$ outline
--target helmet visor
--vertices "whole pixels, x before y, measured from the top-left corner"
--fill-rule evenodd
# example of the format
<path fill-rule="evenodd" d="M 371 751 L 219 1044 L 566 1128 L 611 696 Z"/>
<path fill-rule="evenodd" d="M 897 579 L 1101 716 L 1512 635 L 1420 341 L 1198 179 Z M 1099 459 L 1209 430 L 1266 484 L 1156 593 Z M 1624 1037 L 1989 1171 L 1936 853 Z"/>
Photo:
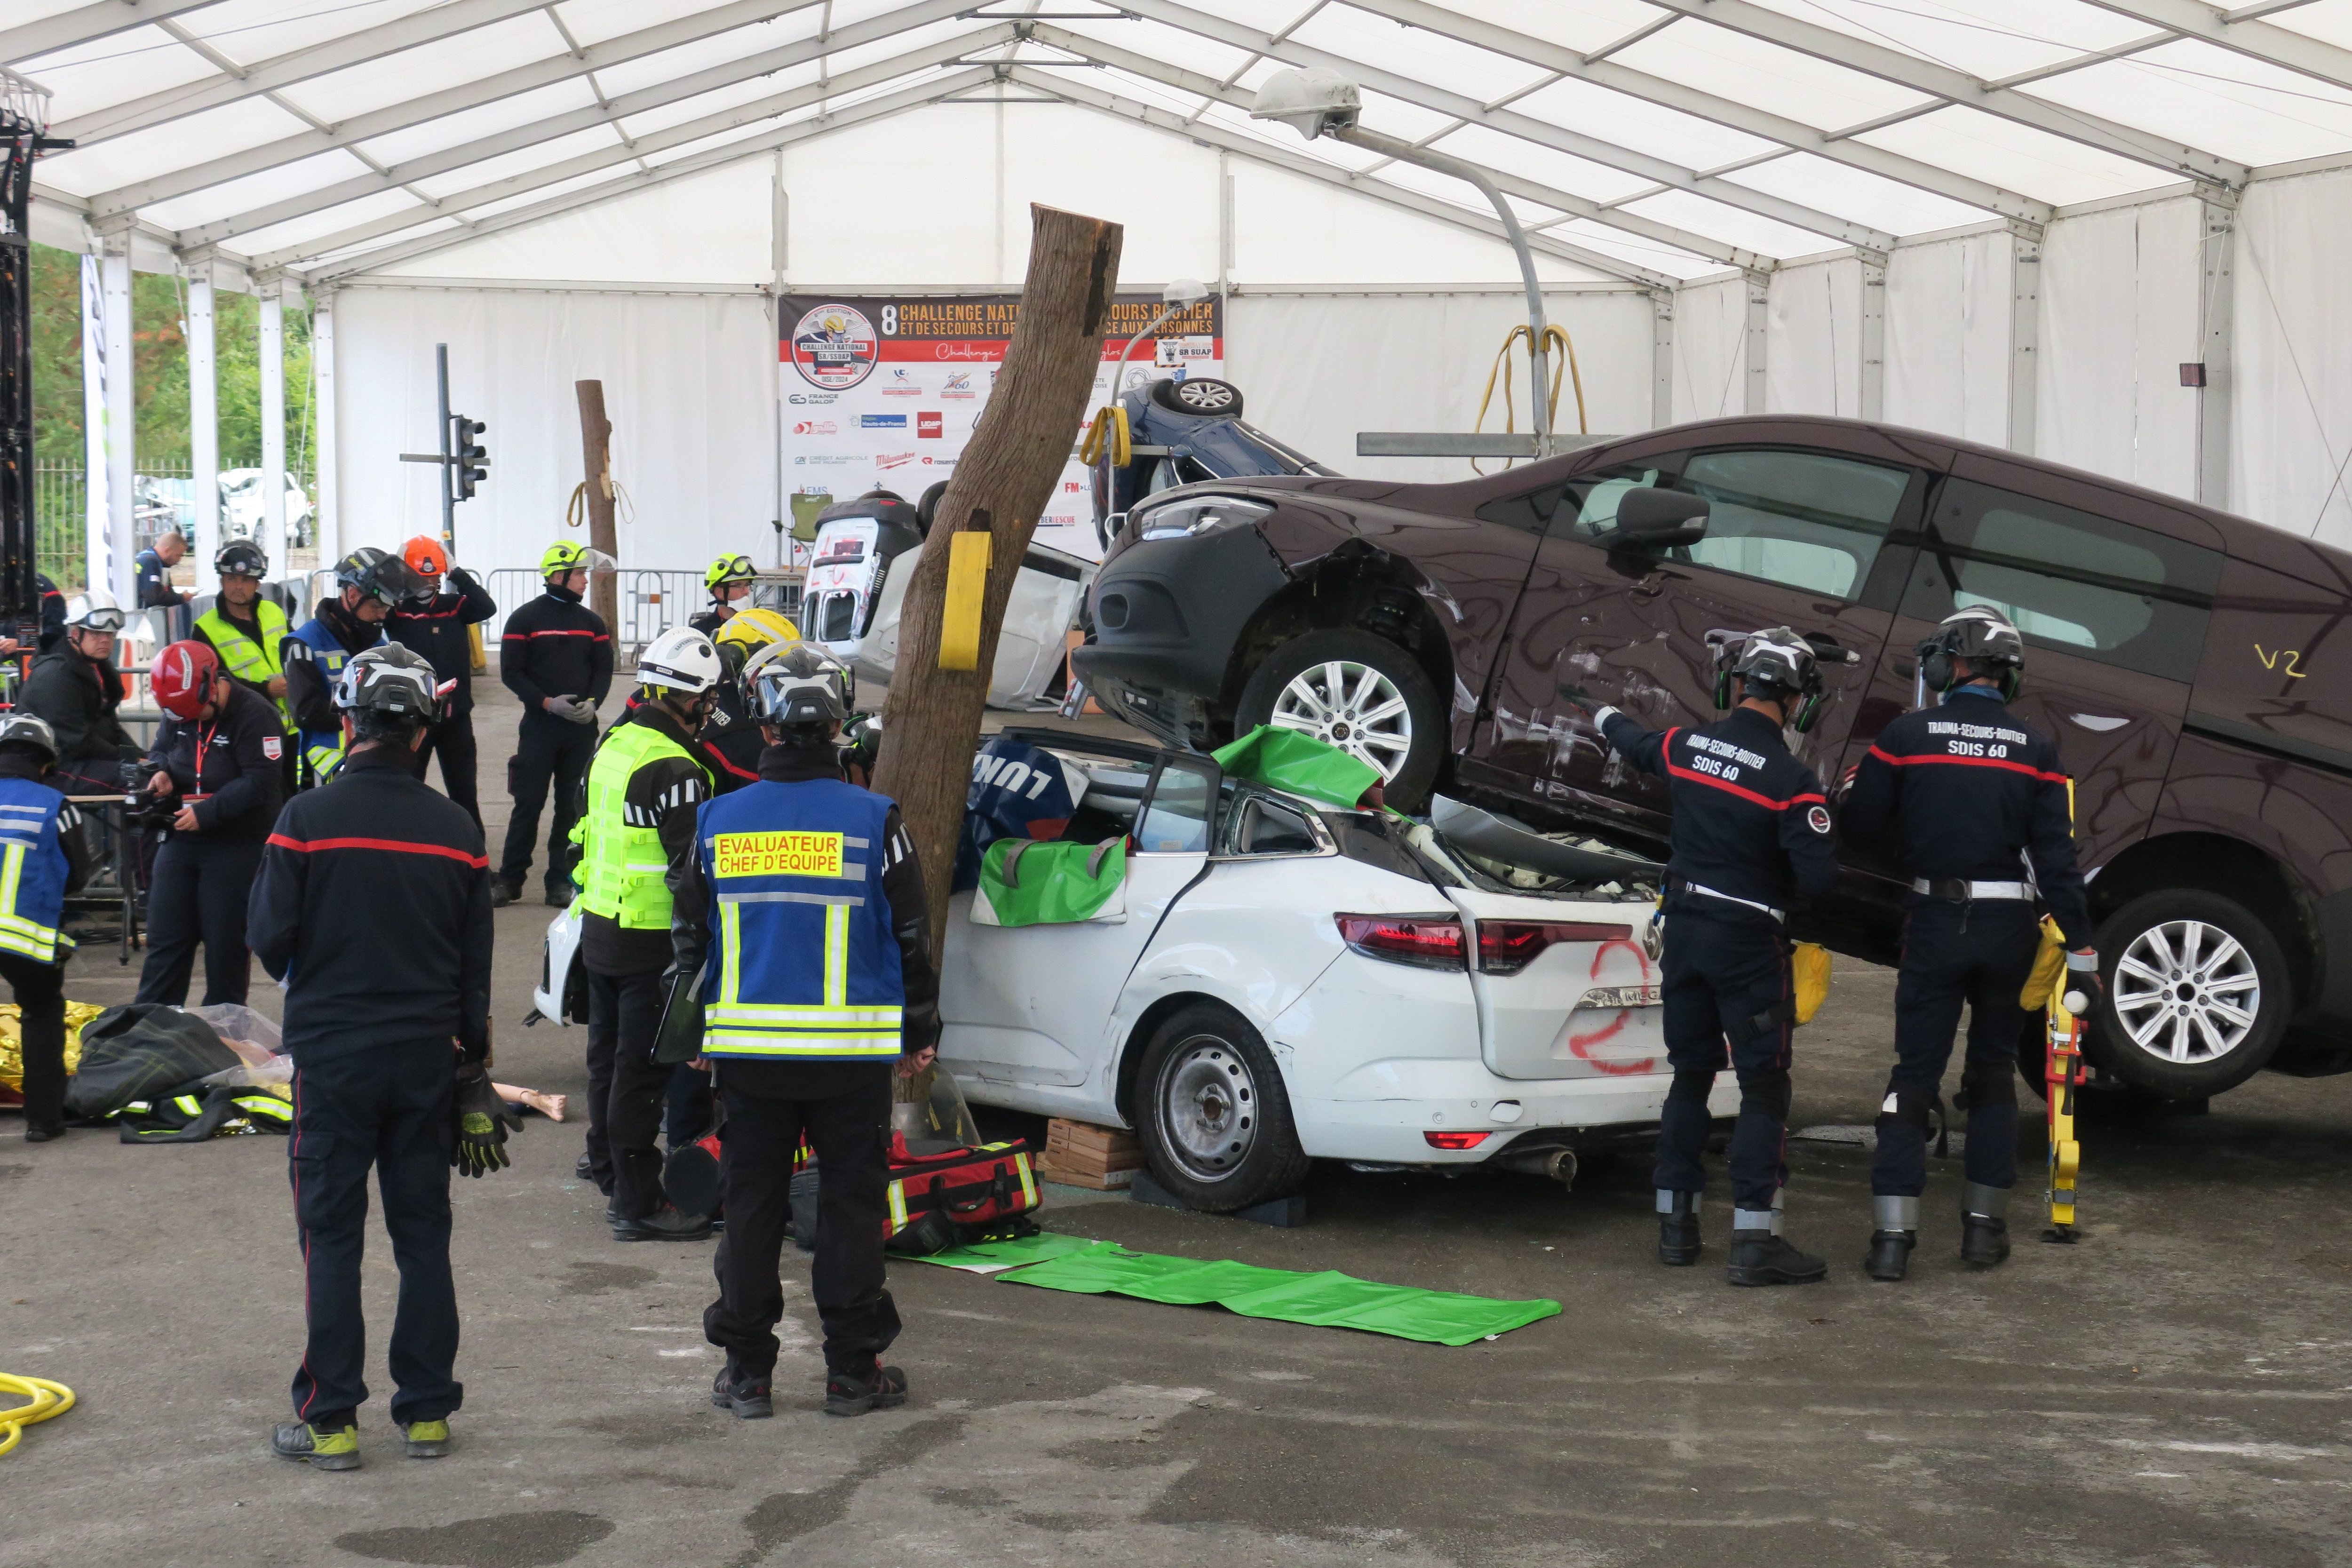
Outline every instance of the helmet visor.
<path fill-rule="evenodd" d="M 77 627 L 98 632 L 119 632 L 126 623 L 124 612 L 118 608 L 109 606 L 90 609 L 72 624 Z"/>

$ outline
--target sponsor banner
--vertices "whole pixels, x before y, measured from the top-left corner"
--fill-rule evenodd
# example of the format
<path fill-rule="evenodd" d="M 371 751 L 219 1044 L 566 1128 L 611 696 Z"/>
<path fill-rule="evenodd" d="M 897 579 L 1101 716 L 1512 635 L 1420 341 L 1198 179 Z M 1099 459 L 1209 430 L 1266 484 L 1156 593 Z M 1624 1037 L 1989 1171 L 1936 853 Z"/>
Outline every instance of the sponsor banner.
<path fill-rule="evenodd" d="M 1017 295 L 784 297 L 779 369 L 786 411 L 782 439 L 788 490 L 845 500 L 878 486 L 916 502 L 929 487 L 948 478 L 980 419 L 1020 313 Z M 1213 296 L 1171 318 L 1128 360 L 1125 388 L 1161 379 L 1223 375 L 1222 303 Z M 1076 459 L 1082 429 L 1073 430 L 1070 458 L 1036 532 L 1037 542 L 1086 558 L 1098 558 L 1089 474 Z M 1108 401 L 1118 358 L 1129 341 L 1162 309 L 1156 298 L 1138 296 L 1116 300 L 1087 415 Z"/>

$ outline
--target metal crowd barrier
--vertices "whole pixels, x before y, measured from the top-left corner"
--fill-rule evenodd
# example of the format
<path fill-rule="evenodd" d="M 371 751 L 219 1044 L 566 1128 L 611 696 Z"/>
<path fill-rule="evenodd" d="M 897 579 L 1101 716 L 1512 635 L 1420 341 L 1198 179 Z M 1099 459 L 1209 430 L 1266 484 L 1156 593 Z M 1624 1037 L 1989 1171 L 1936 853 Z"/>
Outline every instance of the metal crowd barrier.
<path fill-rule="evenodd" d="M 700 610 L 707 600 L 700 569 L 623 569 L 616 574 L 616 657 L 627 658 L 672 626 L 682 624 Z M 499 615 L 484 625 L 485 643 L 495 648 L 508 614 L 542 591 L 542 582 L 535 568 L 501 568 L 485 574 L 484 586 L 499 605 Z M 802 574 L 770 571 L 763 573 L 754 589 L 754 601 L 797 619 L 802 595 Z"/>

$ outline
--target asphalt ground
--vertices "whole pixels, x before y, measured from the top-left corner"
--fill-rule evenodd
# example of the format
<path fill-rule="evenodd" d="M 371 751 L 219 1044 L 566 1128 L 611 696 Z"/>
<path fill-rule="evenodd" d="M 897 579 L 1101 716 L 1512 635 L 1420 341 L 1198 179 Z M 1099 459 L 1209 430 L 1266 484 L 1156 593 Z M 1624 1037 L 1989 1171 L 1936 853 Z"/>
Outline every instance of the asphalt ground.
<path fill-rule="evenodd" d="M 318 1474 L 266 1453 L 302 1340 L 301 1291 L 281 1142 L 270 1137 L 134 1148 L 96 1131 L 28 1147 L 15 1113 L 0 1114 L 0 1371 L 62 1379 L 81 1401 L 0 1460 L 0 1563 L 883 1564 L 1682 1565 L 1699 1559 L 1821 1564 L 2326 1564 L 2352 1563 L 2352 1082 L 2263 1077 L 2194 1117 L 2095 1111 L 2086 1126 L 2081 1244 L 2039 1246 L 2032 1173 L 2020 1188 L 2017 1256 L 1998 1271 L 1967 1272 L 1956 1258 L 1959 1159 L 1934 1162 L 1921 1249 L 1905 1285 L 1866 1280 L 1867 1154 L 1855 1144 L 1794 1143 L 1789 1231 L 1832 1261 L 1827 1283 L 1760 1291 L 1724 1284 L 1729 1205 L 1718 1183 L 1699 1268 L 1657 1266 L 1645 1161 L 1595 1159 L 1569 1191 L 1538 1178 L 1315 1172 L 1305 1227 L 1282 1231 L 1053 1188 L 1047 1227 L 1146 1249 L 1562 1304 L 1560 1316 L 1462 1350 L 1112 1298 L 1066 1296 L 904 1261 L 892 1267 L 911 1403 L 851 1421 L 825 1417 L 803 1259 L 789 1252 L 776 1419 L 740 1423 L 705 1402 L 718 1355 L 700 1338 L 711 1245 L 614 1244 L 595 1192 L 571 1176 L 580 1130 L 533 1119 L 512 1145 L 514 1169 L 455 1187 L 466 1402 L 447 1458 L 407 1461 L 385 1414 L 381 1348 L 396 1280 L 379 1231 L 366 1264 L 375 1370 L 358 1473 Z M 1885 1080 L 1893 975 L 1842 961 L 1830 1004 L 1798 1040 L 1794 1126 L 1867 1125 Z M 531 902 L 499 913 L 498 1077 L 549 1091 L 582 1094 L 583 1030 L 522 1026 L 549 910 Z M 127 1001 L 134 978 L 105 949 L 74 961 L 69 996 Z M 513 710 L 492 701 L 480 715 L 486 783 L 498 781 Z M 2040 1149 L 2038 1100 L 2025 1097 L 2027 1152 Z"/>

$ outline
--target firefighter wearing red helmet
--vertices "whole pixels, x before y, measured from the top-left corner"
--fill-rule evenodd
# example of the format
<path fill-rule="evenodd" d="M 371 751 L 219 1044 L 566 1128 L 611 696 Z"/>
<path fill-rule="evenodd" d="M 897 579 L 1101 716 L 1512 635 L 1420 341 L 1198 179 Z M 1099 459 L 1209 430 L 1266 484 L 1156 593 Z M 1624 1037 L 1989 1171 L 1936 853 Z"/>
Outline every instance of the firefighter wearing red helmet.
<path fill-rule="evenodd" d="M 205 953 L 205 1006 L 247 1000 L 247 903 L 264 846 L 284 798 L 282 763 L 289 742 L 277 705 L 231 679 L 210 642 L 192 639 L 169 644 L 152 658 L 149 679 L 153 697 L 165 714 L 148 758 L 157 768 L 147 787 L 162 814 L 177 802 L 167 825 L 152 829 L 163 838 L 153 861 L 149 895 L 149 943 L 136 1001 L 184 1005 L 198 948 Z"/>

